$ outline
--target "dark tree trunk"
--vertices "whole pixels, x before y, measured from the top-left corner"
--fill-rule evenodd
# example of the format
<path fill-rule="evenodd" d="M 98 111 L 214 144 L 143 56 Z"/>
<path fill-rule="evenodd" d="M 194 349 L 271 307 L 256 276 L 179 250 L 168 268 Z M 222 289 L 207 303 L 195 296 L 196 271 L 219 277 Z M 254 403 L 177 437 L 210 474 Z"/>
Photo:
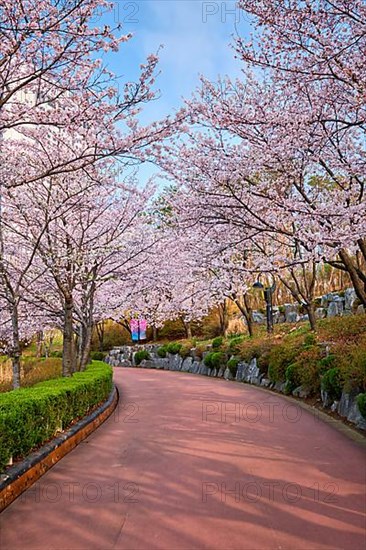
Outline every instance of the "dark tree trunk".
<path fill-rule="evenodd" d="M 20 374 L 21 366 L 20 362 L 21 354 L 19 332 L 19 328 L 18 309 L 15 303 L 12 308 L 11 316 L 12 324 L 12 348 L 11 353 L 12 367 L 13 379 L 12 381 L 13 389 L 20 389 Z"/>
<path fill-rule="evenodd" d="M 301 272 L 296 272 L 293 268 L 289 269 L 289 274 L 292 279 L 292 283 L 279 275 L 280 280 L 283 284 L 290 292 L 292 296 L 305 310 L 309 318 L 309 323 L 312 331 L 316 331 L 317 327 L 317 321 L 315 315 L 315 308 L 314 304 L 315 292 L 315 288 L 317 277 L 316 262 L 311 262 L 310 265 L 304 263 L 301 267 Z"/>
<path fill-rule="evenodd" d="M 182 316 L 180 319 L 184 329 L 185 333 L 185 337 L 188 339 L 192 339 L 192 333 L 191 322 L 187 322 Z"/>
<path fill-rule="evenodd" d="M 304 306 L 309 318 L 309 322 L 310 324 L 311 330 L 315 332 L 317 327 L 317 322 L 315 314 L 315 307 L 313 303 L 309 303 L 311 304 L 307 304 Z"/>
<path fill-rule="evenodd" d="M 98 323 L 95 324 L 96 331 L 98 339 L 98 350 L 102 352 L 103 350 L 104 352 L 104 345 L 105 325 L 105 321 L 103 320 Z"/>
<path fill-rule="evenodd" d="M 37 358 L 41 357 L 42 355 L 44 338 L 43 331 L 38 331 L 36 335 L 36 344 L 37 350 L 36 354 Z"/>
<path fill-rule="evenodd" d="M 339 256 L 343 265 L 345 269 L 348 273 L 357 296 L 362 304 L 366 309 L 366 275 L 363 271 L 360 265 L 356 263 L 346 250 L 342 249 L 339 253 Z M 362 255 L 366 254 L 366 250 L 365 239 L 360 239 L 359 245 L 362 252 Z M 336 262 L 330 264 L 336 267 L 340 267 Z M 364 261 L 366 259 L 364 256 Z"/>
<path fill-rule="evenodd" d="M 82 334 L 81 358 L 80 361 L 80 370 L 83 372 L 90 361 L 91 342 L 92 336 L 92 330 L 91 326 L 85 326 L 87 327 L 83 327 Z"/>
<path fill-rule="evenodd" d="M 243 315 L 246 323 L 249 336 L 249 337 L 253 337 L 253 323 L 252 310 L 249 303 L 249 299 L 245 293 L 243 296 L 243 303 L 241 303 L 239 299 L 235 296 L 231 299 L 236 305 L 240 311 Z"/>
<path fill-rule="evenodd" d="M 220 328 L 220 335 L 224 336 L 228 326 L 228 317 L 227 302 L 225 299 L 223 303 L 218 305 L 219 324 Z"/>
<path fill-rule="evenodd" d="M 74 363 L 73 359 L 74 353 L 74 343 L 73 320 L 73 316 L 74 306 L 72 297 L 68 297 L 65 299 L 64 310 L 63 343 L 62 373 L 63 377 L 70 377 L 74 369 Z"/>

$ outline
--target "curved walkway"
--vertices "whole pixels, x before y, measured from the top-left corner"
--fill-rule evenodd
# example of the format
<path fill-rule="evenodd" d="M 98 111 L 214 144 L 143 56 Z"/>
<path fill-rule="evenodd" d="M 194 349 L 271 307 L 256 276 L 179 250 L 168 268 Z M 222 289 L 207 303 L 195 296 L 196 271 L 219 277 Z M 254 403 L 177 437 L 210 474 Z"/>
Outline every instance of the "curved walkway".
<path fill-rule="evenodd" d="M 115 370 L 115 379 L 120 391 L 120 405 L 113 416 L 2 513 L 0 517 L 0 550 L 30 549 L 99 550 L 113 549 L 143 550 L 208 549 L 262 550 L 271 549 L 306 550 L 363 549 L 365 540 L 365 463 L 363 450 L 336 430 L 279 396 L 245 385 L 180 373 L 123 368 Z"/>

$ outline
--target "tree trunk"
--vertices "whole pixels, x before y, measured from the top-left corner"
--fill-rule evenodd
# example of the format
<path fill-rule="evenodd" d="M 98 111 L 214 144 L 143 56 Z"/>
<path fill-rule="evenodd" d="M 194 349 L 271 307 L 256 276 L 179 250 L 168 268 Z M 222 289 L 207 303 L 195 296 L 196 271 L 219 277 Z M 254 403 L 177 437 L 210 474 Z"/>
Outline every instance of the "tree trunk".
<path fill-rule="evenodd" d="M 344 266 L 350 277 L 353 286 L 357 296 L 364 307 L 366 307 L 366 277 L 354 263 L 351 257 L 348 252 L 344 249 L 339 251 L 339 256 Z M 338 266 L 334 263 L 335 267 Z"/>
<path fill-rule="evenodd" d="M 225 336 L 225 333 L 227 329 L 228 323 L 228 318 L 227 303 L 225 299 L 223 303 L 218 305 L 219 322 L 220 328 L 220 335 Z"/>
<path fill-rule="evenodd" d="M 243 315 L 246 323 L 249 336 L 249 337 L 253 337 L 253 323 L 252 310 L 249 305 L 246 295 L 244 295 L 243 298 L 243 305 L 238 298 L 234 298 L 233 301 Z"/>
<path fill-rule="evenodd" d="M 158 337 L 158 330 L 156 326 L 154 325 L 152 326 L 153 336 L 153 341 L 156 342 Z"/>
<path fill-rule="evenodd" d="M 90 361 L 90 355 L 92 335 L 92 327 L 90 326 L 84 326 L 82 332 L 83 335 L 82 340 L 81 352 L 80 369 L 83 372 Z"/>
<path fill-rule="evenodd" d="M 16 304 L 13 304 L 11 315 L 12 325 L 12 350 L 11 354 L 12 366 L 13 379 L 12 381 L 13 389 L 20 389 L 20 367 L 21 369 L 20 360 L 21 354 L 19 332 L 19 328 L 18 309 Z"/>
<path fill-rule="evenodd" d="M 37 348 L 36 357 L 39 358 L 42 356 L 43 346 L 44 338 L 43 331 L 38 331 L 36 335 L 36 346 Z"/>
<path fill-rule="evenodd" d="M 74 350 L 73 325 L 73 312 L 74 308 L 72 296 L 65 299 L 64 312 L 63 340 L 63 347 L 62 370 L 62 374 L 65 378 L 71 376 L 73 369 L 74 364 L 73 360 Z"/>
<path fill-rule="evenodd" d="M 310 326 L 312 331 L 316 332 L 317 325 L 317 321 L 315 315 L 315 307 L 313 303 L 309 303 L 311 304 L 306 304 L 304 307 L 308 315 L 309 319 Z"/>
<path fill-rule="evenodd" d="M 54 337 L 52 334 L 53 333 L 50 333 L 48 339 L 48 344 L 46 340 L 45 347 L 45 354 L 46 358 L 50 357 L 51 354 Z"/>
<path fill-rule="evenodd" d="M 105 325 L 105 321 L 103 320 L 98 323 L 95 324 L 98 340 L 98 349 L 100 352 L 104 351 L 104 345 Z"/>
<path fill-rule="evenodd" d="M 182 323 L 185 333 L 186 338 L 188 339 L 192 339 L 192 334 L 191 321 L 187 322 L 181 317 L 180 319 Z"/>

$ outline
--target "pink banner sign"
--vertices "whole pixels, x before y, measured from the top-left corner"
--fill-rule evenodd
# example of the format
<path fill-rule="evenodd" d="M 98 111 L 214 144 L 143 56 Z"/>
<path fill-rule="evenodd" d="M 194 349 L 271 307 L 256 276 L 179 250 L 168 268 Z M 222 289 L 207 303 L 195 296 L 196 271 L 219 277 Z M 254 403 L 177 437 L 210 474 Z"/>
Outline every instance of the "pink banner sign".
<path fill-rule="evenodd" d="M 139 339 L 139 323 L 138 319 L 131 319 L 130 322 L 131 336 L 133 341 L 138 341 Z"/>
<path fill-rule="evenodd" d="M 144 319 L 140 319 L 139 322 L 139 338 L 140 340 L 144 340 L 146 339 L 146 335 L 147 321 Z"/>

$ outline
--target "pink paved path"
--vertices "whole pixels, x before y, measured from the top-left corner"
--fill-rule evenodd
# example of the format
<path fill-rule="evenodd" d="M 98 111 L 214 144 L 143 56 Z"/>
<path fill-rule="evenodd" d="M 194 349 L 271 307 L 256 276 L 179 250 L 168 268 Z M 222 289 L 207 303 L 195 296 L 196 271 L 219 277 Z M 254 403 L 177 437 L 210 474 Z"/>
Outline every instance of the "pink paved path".
<path fill-rule="evenodd" d="M 359 550 L 364 549 L 365 507 L 365 466 L 363 450 L 340 433 L 282 398 L 247 385 L 180 373 L 131 369 L 116 369 L 115 376 L 121 398 L 118 410 L 106 423 L 62 460 L 0 516 L 0 550 L 15 549 L 166 549 L 240 549 L 261 550 L 269 549 L 308 550 L 336 549 Z"/>

